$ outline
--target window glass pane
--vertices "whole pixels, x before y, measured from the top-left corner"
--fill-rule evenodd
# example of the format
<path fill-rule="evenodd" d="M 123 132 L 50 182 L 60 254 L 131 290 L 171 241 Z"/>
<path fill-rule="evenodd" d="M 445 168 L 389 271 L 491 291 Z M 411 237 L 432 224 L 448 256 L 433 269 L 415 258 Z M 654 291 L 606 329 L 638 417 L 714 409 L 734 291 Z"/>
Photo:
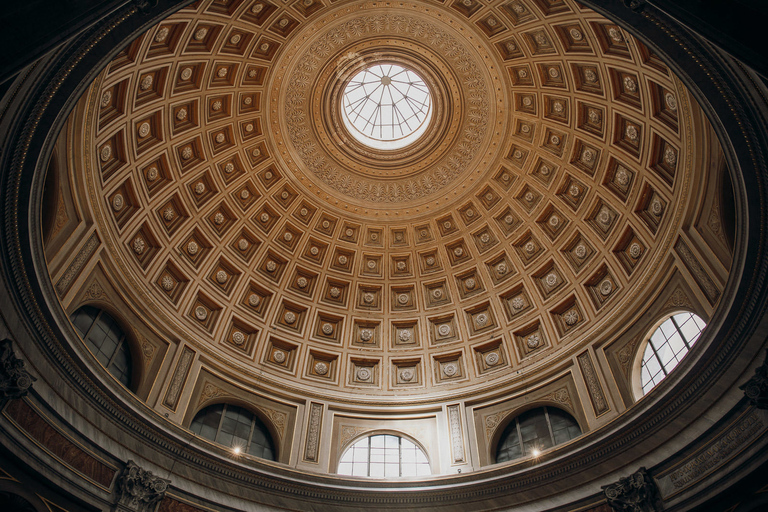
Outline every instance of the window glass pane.
<path fill-rule="evenodd" d="M 653 351 L 649 351 L 648 358 L 647 360 L 644 360 L 644 364 L 647 368 L 651 376 L 657 373 L 661 370 L 661 366 L 656 356 Z"/>
<path fill-rule="evenodd" d="M 76 311 L 71 317 L 71 321 L 82 338 L 86 336 L 100 310 L 90 306 L 83 306 Z"/>
<path fill-rule="evenodd" d="M 674 354 L 678 354 L 682 350 L 686 348 L 683 338 L 678 332 L 670 338 L 669 343 L 670 347 Z"/>
<path fill-rule="evenodd" d="M 543 450 L 553 446 L 570 440 L 582 434 L 577 421 L 566 412 L 555 408 L 539 408 L 528 411 L 509 423 L 502 434 L 497 449 L 496 462 L 503 462 L 524 456 L 530 456 L 534 449 Z M 520 446 L 518 438 L 518 429 L 523 439 L 524 451 Z M 547 412 L 549 416 L 549 425 L 547 421 Z M 548 430 L 551 425 L 552 431 Z"/>
<path fill-rule="evenodd" d="M 368 469 L 367 464 L 356 464 L 353 466 L 353 470 L 352 475 L 355 476 L 364 476 L 362 477 L 368 476 Z"/>
<path fill-rule="evenodd" d="M 255 415 L 251 415 L 253 426 L 253 433 L 249 449 L 249 453 L 270 460 L 276 460 L 276 452 L 272 437 L 264 423 Z"/>
<path fill-rule="evenodd" d="M 341 456 L 338 468 L 338 473 L 343 475 L 362 476 L 369 476 L 373 478 L 394 478 L 402 476 L 417 476 L 430 474 L 429 464 L 426 456 L 417 445 L 406 439 L 387 434 L 371 436 L 360 440 L 355 443 Z"/>
<path fill-rule="evenodd" d="M 384 478 L 385 474 L 384 463 L 371 463 L 370 468 L 370 477 L 375 478 Z"/>
<path fill-rule="evenodd" d="M 516 421 L 512 420 L 508 425 L 502 434 L 499 443 L 497 451 L 497 462 L 503 462 L 517 458 L 522 456 L 522 450 L 519 441 L 517 425 Z"/>
<path fill-rule="evenodd" d="M 232 447 L 234 437 L 231 433 L 220 430 L 216 438 L 215 442 L 222 445 L 226 447 Z"/>
<path fill-rule="evenodd" d="M 543 413 L 543 409 L 536 409 L 521 415 L 518 419 L 524 446 L 524 453 L 529 456 L 535 449 L 542 450 L 551 447 L 553 444 L 549 431 L 546 418 Z"/>
<path fill-rule="evenodd" d="M 662 380 L 669 372 L 673 370 L 688 352 L 690 347 L 697 341 L 706 323 L 697 315 L 690 313 L 675 314 L 673 318 L 667 319 L 651 336 L 641 364 L 641 384 L 644 395 Z M 651 345 L 655 347 L 658 359 L 651 354 Z"/>
<path fill-rule="evenodd" d="M 406 463 L 404 462 L 402 466 L 402 476 L 404 477 L 417 476 L 417 467 L 415 463 Z"/>
<path fill-rule="evenodd" d="M 697 324 L 692 320 L 687 321 L 687 322 L 680 326 L 681 333 L 688 343 L 689 345 L 693 345 L 699 337 L 701 330 Z"/>
<path fill-rule="evenodd" d="M 399 464 L 395 462 L 396 463 L 389 463 L 385 464 L 385 477 L 388 478 L 399 477 L 400 475 L 399 468 Z"/>
<path fill-rule="evenodd" d="M 202 437 L 214 441 L 224 406 L 222 404 L 211 406 L 198 413 L 190 427 L 191 430 Z"/>
<path fill-rule="evenodd" d="M 554 437 L 554 443 L 555 445 L 566 442 L 581 435 L 581 431 L 575 419 L 563 411 L 552 408 L 547 408 Z"/>
<path fill-rule="evenodd" d="M 665 339 L 668 339 L 672 334 L 676 332 L 676 328 L 671 320 L 667 320 L 659 327 Z"/>
<path fill-rule="evenodd" d="M 230 405 L 226 406 L 222 404 L 217 404 L 204 409 L 197 414 L 190 426 L 190 430 L 201 436 L 229 448 L 237 446 L 251 455 L 270 460 L 276 460 L 276 453 L 271 435 L 266 427 L 259 418 L 246 409 Z M 252 437 L 248 445 L 249 436 Z"/>
<path fill-rule="evenodd" d="M 76 311 L 70 318 L 88 347 L 100 363 L 118 380 L 127 387 L 130 387 L 131 365 L 130 352 L 124 338 L 124 333 L 115 319 L 105 312 L 90 306 L 84 306 Z"/>
<path fill-rule="evenodd" d="M 666 342 L 660 346 L 658 346 L 656 352 L 662 364 L 665 368 L 674 357 L 674 353 L 670 344 L 670 342 Z M 677 336 L 679 339 L 679 337 L 676 333 L 673 338 Z"/>

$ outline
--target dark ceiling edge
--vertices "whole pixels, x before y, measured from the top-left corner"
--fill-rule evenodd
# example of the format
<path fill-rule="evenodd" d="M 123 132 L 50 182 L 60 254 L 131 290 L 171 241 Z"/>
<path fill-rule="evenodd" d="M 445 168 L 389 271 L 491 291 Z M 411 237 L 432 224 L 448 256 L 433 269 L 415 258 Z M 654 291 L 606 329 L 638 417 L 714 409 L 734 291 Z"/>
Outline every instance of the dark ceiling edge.
<path fill-rule="evenodd" d="M 40 199 L 33 194 L 41 185 L 54 142 L 71 109 L 88 84 L 119 49 L 143 30 L 179 7 L 163 1 L 147 15 L 140 13 L 133 3 L 127 3 L 101 24 L 95 25 L 39 66 L 37 89 L 4 113 L 13 119 L 12 142 L 4 147 L 15 148 L 1 155 L 3 173 L 0 180 L 5 212 L 0 234 L 1 259 L 5 283 L 15 302 L 23 307 L 20 316 L 28 320 L 26 333 L 16 330 L 17 342 L 29 344 L 28 335 L 56 361 L 67 378 L 79 384 L 82 397 L 100 408 L 111 423 L 120 424 L 172 458 L 179 457 L 198 468 L 208 468 L 212 476 L 223 477 L 272 492 L 349 504 L 396 505 L 404 501 L 437 504 L 448 498 L 441 490 L 404 492 L 418 484 L 364 483 L 371 490 L 340 490 L 337 479 L 301 474 L 302 482 L 296 481 L 298 472 L 276 470 L 267 465 L 258 465 L 259 473 L 219 458 L 213 459 L 200 450 L 189 450 L 178 435 L 170 435 L 161 418 L 151 422 L 133 415 L 142 408 L 127 409 L 117 404 L 124 399 L 96 386 L 58 340 L 64 338 L 46 304 L 58 304 L 51 286 L 44 290 L 34 278 L 49 282 L 49 277 L 36 275 L 43 258 L 38 230 L 30 230 L 30 239 L 23 237 L 26 226 L 36 226 L 38 211 L 18 207 Z M 702 105 L 721 140 L 735 183 L 740 183 L 737 205 L 742 205 L 735 259 L 753 274 L 744 274 L 732 299 L 743 307 L 731 309 L 723 323 L 720 336 L 710 344 L 701 360 L 697 379 L 687 379 L 642 414 L 638 414 L 610 436 L 612 440 L 552 468 L 527 470 L 513 476 L 505 469 L 438 479 L 435 484 L 466 487 L 450 495 L 450 500 L 480 498 L 492 490 L 498 498 L 500 490 L 518 490 L 527 486 L 536 487 L 548 478 L 592 464 L 606 464 L 611 454 L 643 441 L 652 427 L 672 420 L 724 370 L 748 342 L 766 309 L 768 260 L 765 248 L 766 219 L 764 208 L 766 198 L 765 133 L 758 128 L 765 122 L 757 110 L 743 108 L 750 84 L 724 81 L 724 71 L 734 72 L 728 61 L 690 37 L 686 31 L 676 30 L 662 12 L 628 10 L 620 1 L 594 3 L 584 2 L 617 22 L 661 54 L 676 54 L 675 64 L 670 63 Z M 379 491 L 375 488 L 400 489 L 402 497 Z M 748 231 L 744 228 L 744 219 L 749 219 Z M 484 482 L 470 481 L 483 476 Z"/>

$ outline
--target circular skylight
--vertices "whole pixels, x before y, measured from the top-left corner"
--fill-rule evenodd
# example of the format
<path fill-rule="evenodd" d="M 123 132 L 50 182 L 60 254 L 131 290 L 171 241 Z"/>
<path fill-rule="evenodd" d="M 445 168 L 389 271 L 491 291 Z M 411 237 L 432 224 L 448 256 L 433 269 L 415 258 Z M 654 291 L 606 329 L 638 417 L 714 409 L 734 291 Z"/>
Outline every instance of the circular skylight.
<path fill-rule="evenodd" d="M 417 140 L 426 130 L 432 115 L 432 103 L 429 89 L 420 76 L 413 71 L 395 64 L 382 64 L 369 67 L 359 72 L 349 81 L 344 90 L 342 116 L 345 125 L 357 140 L 373 148 L 389 150 L 401 148 Z"/>

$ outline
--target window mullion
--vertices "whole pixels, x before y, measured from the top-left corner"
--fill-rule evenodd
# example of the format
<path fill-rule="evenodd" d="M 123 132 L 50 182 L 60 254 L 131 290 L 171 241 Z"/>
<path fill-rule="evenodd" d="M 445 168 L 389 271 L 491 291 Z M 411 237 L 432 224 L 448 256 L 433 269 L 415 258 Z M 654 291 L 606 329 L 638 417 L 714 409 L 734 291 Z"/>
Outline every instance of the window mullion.
<path fill-rule="evenodd" d="M 221 413 L 219 422 L 214 440 L 214 442 L 218 442 L 219 434 L 220 434 L 223 423 L 227 410 L 227 405 L 225 404 L 223 408 Z"/>
<path fill-rule="evenodd" d="M 516 431 L 518 438 L 519 443 L 521 450 L 522 455 L 525 456 L 526 452 L 524 444 L 518 418 L 517 417 L 513 420 L 515 421 Z"/>
<path fill-rule="evenodd" d="M 649 338 L 648 343 L 652 350 L 654 356 L 657 360 L 665 376 L 669 374 L 668 373 L 662 361 L 652 340 L 650 339 Z"/>
<path fill-rule="evenodd" d="M 547 407 L 544 407 L 545 416 L 552 445 L 552 447 L 556 445 L 553 431 L 550 418 L 549 416 Z"/>
<path fill-rule="evenodd" d="M 107 370 L 112 365 L 114 361 L 117 356 L 118 352 L 121 352 L 121 350 L 125 341 L 125 333 L 122 333 L 124 334 L 120 337 L 115 350 L 111 356 L 106 366 Z"/>
<path fill-rule="evenodd" d="M 246 441 L 246 445 L 243 449 L 243 451 L 248 452 L 249 449 L 252 442 L 252 437 L 254 433 L 255 429 L 255 419 L 251 419 L 253 420 L 251 422 L 249 434 Z M 255 418 L 255 414 L 254 417 Z"/>
<path fill-rule="evenodd" d="M 370 472 L 371 464 L 371 440 L 372 436 L 368 436 L 367 441 L 367 471 L 366 476 L 370 477 L 371 476 Z"/>
<path fill-rule="evenodd" d="M 672 317 L 670 317 L 677 332 L 683 341 L 684 344 L 689 351 L 691 348 L 686 337 L 683 333 L 679 325 L 673 315 Z M 691 319 L 687 320 L 691 322 Z"/>

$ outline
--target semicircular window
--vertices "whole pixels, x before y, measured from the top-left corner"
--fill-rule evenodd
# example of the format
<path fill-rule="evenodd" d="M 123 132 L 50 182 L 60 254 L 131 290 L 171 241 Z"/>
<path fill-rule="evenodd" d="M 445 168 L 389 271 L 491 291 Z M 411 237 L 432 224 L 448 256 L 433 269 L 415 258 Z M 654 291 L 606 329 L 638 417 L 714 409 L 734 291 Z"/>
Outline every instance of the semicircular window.
<path fill-rule="evenodd" d="M 217 404 L 205 408 L 197 413 L 190 426 L 190 430 L 204 438 L 235 450 L 239 453 L 246 453 L 264 459 L 275 461 L 277 452 L 272 437 L 264 423 L 253 413 L 244 408 L 228 404 Z"/>
<path fill-rule="evenodd" d="M 648 340 L 641 364 L 641 383 L 643 396 L 645 395 L 667 376 L 678 364 L 696 342 L 706 325 L 705 321 L 695 314 L 686 312 L 671 316 L 660 325 Z"/>
<path fill-rule="evenodd" d="M 527 456 L 538 456 L 539 452 L 556 445 L 564 443 L 581 435 L 581 430 L 576 420 L 568 413 L 560 409 L 549 407 L 543 407 L 527 411 L 510 421 L 500 437 L 497 447 L 496 458 L 497 463 L 504 462 Z"/>
<path fill-rule="evenodd" d="M 103 310 L 90 306 L 82 306 L 71 315 L 70 320 L 85 343 L 101 364 L 119 381 L 127 387 L 131 388 L 131 378 L 132 366 L 130 350 L 124 331 L 113 317 Z"/>
<path fill-rule="evenodd" d="M 340 460 L 337 474 L 349 476 L 358 476 L 376 478 L 390 478 L 420 476 L 431 475 L 431 470 L 426 454 L 413 442 L 406 438 L 388 434 L 380 434 L 366 437 L 357 441 L 345 451 Z"/>

